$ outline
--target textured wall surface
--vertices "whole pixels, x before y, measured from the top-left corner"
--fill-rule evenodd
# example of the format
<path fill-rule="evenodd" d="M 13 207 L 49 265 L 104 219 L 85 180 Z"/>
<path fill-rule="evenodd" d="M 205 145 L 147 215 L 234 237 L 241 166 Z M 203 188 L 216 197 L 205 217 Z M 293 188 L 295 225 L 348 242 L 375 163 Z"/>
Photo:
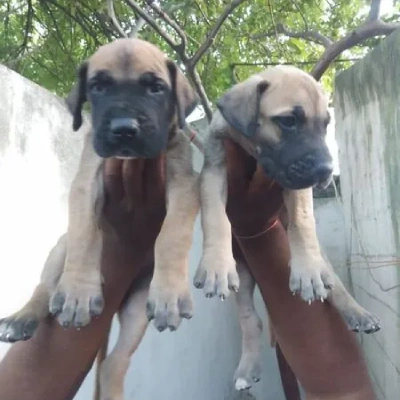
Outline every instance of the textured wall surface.
<path fill-rule="evenodd" d="M 350 276 L 355 296 L 364 306 L 378 315 L 382 319 L 383 329 L 374 335 L 362 336 L 362 342 L 376 386 L 379 399 L 393 400 L 399 397 L 400 389 L 400 270 L 399 266 L 400 252 L 400 102 L 400 32 L 396 32 L 386 39 L 361 61 L 337 77 L 335 88 L 336 135 L 338 141 L 341 176 L 341 188 L 344 207 L 346 238 L 346 246 L 350 269 Z"/>
<path fill-rule="evenodd" d="M 38 279 L 44 261 L 50 248 L 54 245 L 59 235 L 65 231 L 67 222 L 66 203 L 70 184 L 76 170 L 82 146 L 82 138 L 79 132 L 73 133 L 71 128 L 71 117 L 60 99 L 12 71 L 0 65 L 0 89 L 1 93 L 0 122 L 0 179 L 1 185 L 0 208 L 0 273 L 0 316 L 7 315 L 26 301 Z"/>

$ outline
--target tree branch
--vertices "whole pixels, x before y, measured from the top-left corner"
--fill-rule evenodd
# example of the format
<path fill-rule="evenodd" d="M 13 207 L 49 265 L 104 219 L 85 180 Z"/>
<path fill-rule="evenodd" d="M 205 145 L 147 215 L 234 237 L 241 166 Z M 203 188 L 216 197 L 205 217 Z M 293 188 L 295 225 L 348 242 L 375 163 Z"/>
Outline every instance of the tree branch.
<path fill-rule="evenodd" d="M 130 0 L 125 0 L 132 10 L 142 18 L 143 18 L 148 25 L 152 27 L 155 32 L 160 35 L 171 48 L 179 54 L 180 48 L 179 46 L 168 33 L 163 30 L 152 17 L 139 6 L 136 1 Z"/>
<path fill-rule="evenodd" d="M 200 77 L 196 69 L 196 65 L 212 44 L 215 38 L 225 21 L 232 12 L 246 0 L 233 0 L 224 10 L 206 38 L 195 53 L 190 59 L 186 52 L 187 40 L 187 36 L 181 27 L 157 4 L 152 0 L 146 0 L 147 6 L 153 10 L 161 20 L 173 28 L 181 40 L 181 43 L 176 43 L 172 37 L 159 26 L 155 19 L 140 7 L 137 2 L 130 0 L 125 1 L 137 15 L 142 18 L 149 25 L 153 28 L 155 32 L 161 36 L 166 42 L 177 54 L 179 58 L 185 67 L 188 77 L 192 83 L 198 95 L 207 118 L 210 122 L 212 115 L 212 108 L 203 85 Z"/>
<path fill-rule="evenodd" d="M 194 66 L 186 53 L 185 49 L 187 41 L 186 35 L 176 22 L 171 19 L 160 7 L 156 5 L 150 0 L 147 1 L 148 6 L 152 8 L 162 20 L 168 24 L 174 29 L 175 29 L 182 41 L 179 45 L 164 31 L 150 15 L 143 10 L 141 8 L 135 1 L 130 0 L 126 0 L 135 13 L 136 13 L 148 23 L 167 43 L 177 54 L 185 67 L 188 77 L 192 83 L 198 95 L 208 120 L 211 120 L 212 114 L 212 108 L 199 75 Z M 236 3 L 240 3 L 246 0 L 236 0 Z"/>
<path fill-rule="evenodd" d="M 89 35 L 94 41 L 96 45 L 96 46 L 100 46 L 101 44 L 97 36 L 87 25 L 83 19 L 81 19 L 81 14 L 78 18 L 78 11 L 77 13 L 73 15 L 68 9 L 61 5 L 56 1 L 52 0 L 45 0 L 47 1 L 67 15 L 70 19 L 77 23 L 85 33 Z M 79 9 L 76 10 L 79 11 Z"/>
<path fill-rule="evenodd" d="M 307 29 L 304 31 L 292 31 L 286 28 L 282 23 L 278 23 L 273 31 L 251 35 L 251 39 L 258 40 L 265 37 L 271 37 L 277 34 L 281 34 L 291 38 L 296 38 L 301 39 L 319 44 L 326 48 L 334 42 L 330 38 L 316 31 L 311 30 Z"/>
<path fill-rule="evenodd" d="M 33 21 L 34 11 L 32 3 L 32 0 L 27 0 L 28 6 L 27 16 L 26 20 L 24 34 L 23 42 L 20 47 L 20 48 L 17 53 L 17 57 L 25 52 L 28 45 L 30 33 L 32 26 Z"/>
<path fill-rule="evenodd" d="M 367 21 L 375 21 L 379 19 L 380 11 L 381 0 L 371 0 L 371 5 Z"/>
<path fill-rule="evenodd" d="M 145 26 L 146 22 L 143 18 L 139 17 L 139 18 L 136 22 L 134 27 L 132 29 L 128 36 L 130 38 L 136 38 L 138 35 L 141 29 Z"/>
<path fill-rule="evenodd" d="M 185 54 L 186 49 L 187 45 L 187 37 L 185 33 L 177 23 L 169 17 L 169 15 L 159 6 L 153 1 L 155 0 L 147 0 L 146 2 L 149 7 L 157 13 L 160 18 L 174 29 L 180 38 L 182 42 L 177 46 L 180 46 L 180 52 L 181 54 Z"/>
<path fill-rule="evenodd" d="M 212 115 L 213 113 L 210 101 L 209 100 L 206 93 L 200 77 L 196 69 L 194 68 L 190 68 L 188 69 L 187 70 L 187 74 L 193 85 L 197 93 L 198 94 L 206 116 L 209 122 L 211 121 Z"/>
<path fill-rule="evenodd" d="M 116 35 L 116 29 L 111 20 L 110 17 L 107 12 L 100 12 L 96 10 L 92 10 L 91 13 L 96 17 L 98 25 L 104 33 L 108 40 L 111 41 L 113 40 L 115 35 Z"/>
<path fill-rule="evenodd" d="M 400 23 L 390 23 L 379 20 L 381 0 L 371 0 L 371 4 L 368 16 L 363 24 L 336 42 L 318 32 L 307 29 L 304 31 L 291 31 L 282 24 L 277 24 L 275 32 L 293 38 L 297 38 L 320 44 L 324 46 L 325 50 L 321 57 L 316 63 L 311 73 L 318 81 L 328 68 L 331 63 L 344 51 L 361 43 L 367 39 L 372 37 L 384 35 L 386 36 L 390 34 L 395 30 L 400 28 Z M 252 38 L 256 40 L 265 37 L 272 36 L 274 33 L 269 32 L 255 35 Z"/>
<path fill-rule="evenodd" d="M 0 13 L 0 21 L 4 21 L 7 18 L 21 9 L 26 5 L 23 3 L 19 4 L 19 5 L 9 9 L 7 11 Z M 8 5 L 9 7 L 9 4 Z"/>
<path fill-rule="evenodd" d="M 351 32 L 347 35 L 327 48 L 311 72 L 311 75 L 317 80 L 319 80 L 328 68 L 332 61 L 344 51 L 359 44 L 369 38 L 382 35 L 389 35 L 395 30 L 400 28 L 400 23 L 387 23 L 380 20 L 370 21 L 368 20 L 358 28 Z"/>
<path fill-rule="evenodd" d="M 317 43 L 325 47 L 325 48 L 329 47 L 333 43 L 331 39 L 318 32 L 307 29 L 303 32 L 291 31 L 286 28 L 282 23 L 278 23 L 276 28 L 278 33 L 287 36 L 291 38 L 298 38 Z"/>
<path fill-rule="evenodd" d="M 112 0 L 107 0 L 107 8 L 108 14 L 114 26 L 118 32 L 121 36 L 127 38 L 128 36 L 121 26 L 118 20 L 117 19 L 114 8 L 114 1 Z"/>
<path fill-rule="evenodd" d="M 209 34 L 203 43 L 193 56 L 190 61 L 192 67 L 194 67 L 209 48 L 212 44 L 223 24 L 230 14 L 240 5 L 247 0 L 233 0 L 224 10 L 211 30 Z"/>
<path fill-rule="evenodd" d="M 297 10 L 301 17 L 304 23 L 304 25 L 307 31 L 308 31 L 308 25 L 307 20 L 304 14 L 299 6 L 295 0 L 292 0 L 292 3 Z"/>

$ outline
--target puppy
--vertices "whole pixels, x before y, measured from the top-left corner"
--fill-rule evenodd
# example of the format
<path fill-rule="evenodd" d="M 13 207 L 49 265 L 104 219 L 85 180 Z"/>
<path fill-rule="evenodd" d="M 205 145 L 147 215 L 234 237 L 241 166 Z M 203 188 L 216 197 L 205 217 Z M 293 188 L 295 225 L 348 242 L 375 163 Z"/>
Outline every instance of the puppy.
<path fill-rule="evenodd" d="M 192 239 L 193 225 L 199 209 L 198 177 L 193 169 L 190 142 L 180 129 L 184 126 L 186 117 L 194 110 L 197 99 L 189 83 L 175 63 L 167 59 L 164 53 L 152 44 L 138 39 L 120 39 L 99 48 L 96 53 L 80 66 L 78 82 L 67 99 L 67 104 L 73 116 L 73 130 L 79 129 L 82 124 L 82 110 L 84 103 L 88 101 L 91 107 L 91 128 L 84 131 L 85 139 L 79 167 L 70 189 L 68 230 L 65 239 L 67 248 L 64 266 L 55 288 L 51 288 L 49 303 L 50 314 L 57 315 L 58 322 L 65 327 L 72 325 L 77 328 L 87 325 L 93 316 L 98 316 L 102 311 L 104 304 L 102 290 L 101 263 L 103 234 L 100 224 L 104 200 L 102 174 L 104 165 L 112 158 L 122 158 L 124 164 L 123 169 L 136 158 L 155 158 L 166 152 L 166 216 L 155 244 L 155 268 L 147 305 L 148 316 L 159 330 L 178 328 L 182 318 L 190 318 L 192 314 L 192 301 L 189 289 L 187 261 Z M 49 288 L 42 284 L 39 290 L 48 292 Z"/>
<path fill-rule="evenodd" d="M 193 224 L 199 208 L 197 177 L 192 166 L 192 154 L 189 142 L 179 128 L 183 128 L 186 118 L 194 109 L 197 99 L 189 83 L 174 63 L 166 58 L 165 54 L 152 44 L 138 39 L 120 39 L 102 47 L 79 68 L 79 83 L 67 101 L 73 116 L 73 129 L 78 130 L 82 123 L 82 106 L 88 100 L 91 106 L 91 130 L 87 135 L 79 169 L 71 188 L 69 200 L 69 223 L 67 235 L 67 251 L 64 269 L 57 286 L 50 299 L 50 312 L 56 315 L 63 326 L 73 325 L 78 328 L 89 323 L 91 316 L 100 314 L 103 307 L 100 267 L 102 244 L 102 233 L 97 223 L 103 199 L 100 171 L 106 159 L 115 157 L 128 161 L 135 158 L 154 158 L 166 151 L 166 185 L 167 213 L 155 246 L 155 268 L 147 306 L 149 318 L 154 319 L 156 327 L 161 331 L 168 328 L 175 331 L 183 318 L 190 318 L 192 314 L 192 305 L 187 276 L 187 259 L 192 240 Z"/>
<path fill-rule="evenodd" d="M 289 288 L 294 294 L 299 293 L 302 299 L 309 303 L 317 299 L 328 300 L 336 307 L 351 329 L 371 333 L 380 329 L 379 320 L 355 302 L 334 272 L 328 260 L 320 248 L 316 232 L 312 191 L 313 186 L 326 187 L 330 182 L 333 170 L 332 158 L 325 142 L 326 130 L 330 120 L 327 99 L 318 83 L 308 74 L 294 67 L 278 66 L 261 72 L 234 86 L 224 94 L 218 102 L 206 137 L 204 163 L 200 178 L 201 218 L 203 233 L 203 254 L 194 278 L 194 286 L 202 289 L 207 297 L 219 296 L 223 300 L 232 291 L 237 292 L 236 297 L 243 337 L 241 359 L 235 374 L 235 385 L 238 390 L 249 388 L 253 382 L 259 379 L 261 356 L 260 348 L 261 322 L 254 308 L 253 295 L 255 283 L 243 261 L 239 262 L 237 270 L 232 251 L 232 235 L 230 223 L 225 211 L 227 198 L 227 181 L 223 140 L 227 138 L 236 142 L 257 161 L 266 174 L 284 189 L 282 219 L 288 235 L 291 258 L 290 264 L 291 270 Z M 255 232 L 255 237 L 265 232 Z"/>
<path fill-rule="evenodd" d="M 299 292 L 302 298 L 310 303 L 316 299 L 325 299 L 328 294 L 326 289 L 333 286 L 334 279 L 320 252 L 315 230 L 311 186 L 316 185 L 324 186 L 329 183 L 333 169 L 331 156 L 324 140 L 329 119 L 327 98 L 315 80 L 309 75 L 294 67 L 278 66 L 253 76 L 230 89 L 217 103 L 218 110 L 213 115 L 205 145 L 205 159 L 200 178 L 201 211 L 204 240 L 203 255 L 195 276 L 195 286 L 203 289 L 207 298 L 216 295 L 225 298 L 231 290 L 237 290 L 239 281 L 235 261 L 232 254 L 231 229 L 225 210 L 227 195 L 226 171 L 223 138 L 230 138 L 242 146 L 261 166 L 267 175 L 284 188 L 284 201 L 289 217 L 288 233 L 291 253 L 291 265 L 290 288 L 292 292 Z"/>

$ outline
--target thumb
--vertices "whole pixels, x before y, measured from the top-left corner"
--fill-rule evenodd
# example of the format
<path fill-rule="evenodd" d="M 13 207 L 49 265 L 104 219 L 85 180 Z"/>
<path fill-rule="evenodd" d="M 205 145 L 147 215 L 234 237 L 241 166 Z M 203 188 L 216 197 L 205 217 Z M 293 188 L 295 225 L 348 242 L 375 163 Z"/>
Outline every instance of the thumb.
<path fill-rule="evenodd" d="M 236 143 L 229 139 L 224 139 L 224 145 L 226 157 L 227 179 L 229 191 L 233 196 L 236 193 L 240 193 L 244 196 L 247 191 L 249 180 L 247 174 L 248 164 L 247 162 L 249 157 L 243 149 Z"/>
<path fill-rule="evenodd" d="M 255 172 L 249 184 L 249 186 L 248 190 L 249 196 L 268 192 L 275 184 L 275 181 L 269 178 L 268 178 L 260 164 L 257 164 L 257 167 Z"/>
<path fill-rule="evenodd" d="M 145 179 L 144 185 L 145 191 L 145 195 L 146 199 L 160 198 L 165 195 L 165 168 L 166 158 L 164 153 L 158 157 L 154 159 L 150 159 L 146 160 Z"/>

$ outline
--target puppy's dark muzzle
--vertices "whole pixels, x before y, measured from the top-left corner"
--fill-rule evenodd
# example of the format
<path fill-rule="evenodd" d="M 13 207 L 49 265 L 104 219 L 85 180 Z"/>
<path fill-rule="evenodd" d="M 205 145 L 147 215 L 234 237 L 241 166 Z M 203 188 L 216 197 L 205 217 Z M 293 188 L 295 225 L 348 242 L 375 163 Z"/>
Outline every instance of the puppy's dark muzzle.
<path fill-rule="evenodd" d="M 304 138 L 299 138 L 281 143 L 277 146 L 264 146 L 260 155 L 259 161 L 263 167 L 264 171 L 270 178 L 275 180 L 286 189 L 297 190 L 309 188 L 316 186 L 320 188 L 324 188 L 329 185 L 333 174 L 333 160 L 328 148 L 320 137 L 306 137 Z"/>
<path fill-rule="evenodd" d="M 110 120 L 109 131 L 107 140 L 110 145 L 115 149 L 115 155 L 128 158 L 135 157 L 136 155 L 134 150 L 140 150 L 137 143 L 140 135 L 140 126 L 138 121 L 134 118 L 129 118 L 117 117 Z"/>
<path fill-rule="evenodd" d="M 124 158 L 155 158 L 166 148 L 167 135 L 161 137 L 158 132 L 154 127 L 142 122 L 133 117 L 119 116 L 106 117 L 105 116 L 95 132 L 94 139 L 94 148 L 97 154 L 103 158 L 115 157 Z"/>
<path fill-rule="evenodd" d="M 323 153 L 315 153 L 309 154 L 289 165 L 286 170 L 286 176 L 293 189 L 301 189 L 309 187 L 316 186 L 320 188 L 324 188 L 328 186 L 332 178 L 333 172 L 333 165 L 331 155 Z"/>
<path fill-rule="evenodd" d="M 137 120 L 132 118 L 113 118 L 110 123 L 110 130 L 111 136 L 114 141 L 128 141 L 137 135 L 139 131 L 139 124 Z"/>

